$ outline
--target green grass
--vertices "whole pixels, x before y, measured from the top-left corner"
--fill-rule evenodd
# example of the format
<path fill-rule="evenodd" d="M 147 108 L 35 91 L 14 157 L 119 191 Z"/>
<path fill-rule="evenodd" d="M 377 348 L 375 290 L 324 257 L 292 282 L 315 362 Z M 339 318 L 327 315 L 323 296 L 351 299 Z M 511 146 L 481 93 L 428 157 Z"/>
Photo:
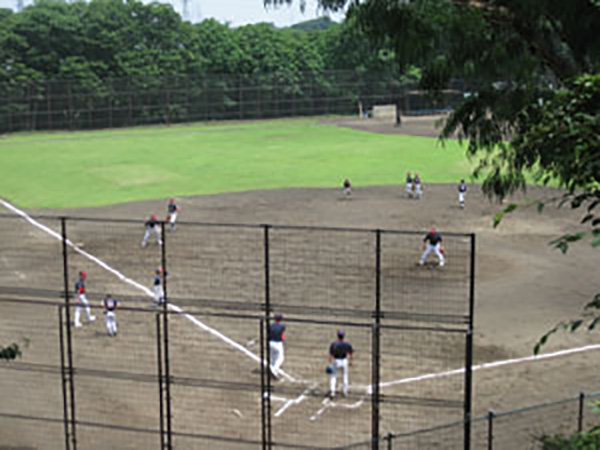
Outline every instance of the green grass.
<path fill-rule="evenodd" d="M 425 183 L 457 182 L 460 178 L 469 176 L 472 166 L 466 159 L 464 150 L 455 142 L 447 142 L 443 148 L 436 139 L 375 134 L 327 125 L 321 125 L 311 120 L 280 120 L 241 124 L 224 124 L 145 128 L 84 132 L 15 134 L 0 140 L 0 196 L 22 207 L 37 208 L 88 207 L 155 198 L 289 187 L 338 187 L 345 176 L 357 187 L 369 185 L 403 184 L 406 171 L 418 171 Z"/>

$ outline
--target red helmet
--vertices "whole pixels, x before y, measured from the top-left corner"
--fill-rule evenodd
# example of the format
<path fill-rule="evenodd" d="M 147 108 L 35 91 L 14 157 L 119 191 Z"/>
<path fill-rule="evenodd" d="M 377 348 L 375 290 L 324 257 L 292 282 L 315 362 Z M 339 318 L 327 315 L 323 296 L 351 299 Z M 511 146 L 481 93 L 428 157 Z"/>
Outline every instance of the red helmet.
<path fill-rule="evenodd" d="M 436 229 L 433 225 L 430 230 L 430 233 L 436 233 Z"/>
<path fill-rule="evenodd" d="M 87 272 L 83 271 L 80 272 L 80 276 L 83 280 L 84 279 L 87 277 Z"/>
<path fill-rule="evenodd" d="M 154 214 L 152 215 L 151 216 L 151 220 L 155 220 L 155 221 L 157 220 L 157 216 Z"/>

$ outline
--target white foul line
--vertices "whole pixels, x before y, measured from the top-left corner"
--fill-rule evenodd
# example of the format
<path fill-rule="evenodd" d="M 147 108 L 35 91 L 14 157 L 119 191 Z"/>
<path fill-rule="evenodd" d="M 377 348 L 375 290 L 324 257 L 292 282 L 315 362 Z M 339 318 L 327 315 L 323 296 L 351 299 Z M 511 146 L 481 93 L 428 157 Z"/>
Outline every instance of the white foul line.
<path fill-rule="evenodd" d="M 287 402 L 276 412 L 274 416 L 277 417 L 281 416 L 289 407 L 295 405 L 299 404 L 305 400 L 308 394 L 318 386 L 315 384 L 306 389 L 302 394 L 295 399 L 287 400 Z"/>
<path fill-rule="evenodd" d="M 494 368 L 508 365 L 534 361 L 538 361 L 548 359 L 589 351 L 600 349 L 600 344 L 593 344 L 586 346 L 537 355 L 485 363 L 472 366 L 472 371 Z M 433 373 L 381 383 L 380 386 L 382 388 L 419 381 L 423 381 L 438 378 L 461 374 L 465 372 L 464 368 L 441 372 Z M 369 392 L 372 388 L 369 385 Z"/>
<path fill-rule="evenodd" d="M 169 303 L 168 308 L 178 313 L 189 320 L 203 330 L 222 340 L 229 345 L 245 354 L 252 359 L 261 365 L 261 360 L 258 356 L 230 338 L 224 335 L 215 329 L 210 327 L 184 311 L 176 305 Z M 153 297 L 153 293 L 150 289 L 131 279 L 111 267 L 98 258 L 85 251 L 67 239 L 66 244 L 82 255 L 116 276 L 122 281 L 146 293 L 149 297 Z M 27 221 L 34 226 L 47 233 L 59 241 L 63 240 L 62 235 L 33 219 L 28 214 L 0 198 L 2 205 Z M 278 371 L 289 381 L 294 382 L 295 378 L 281 370 Z M 266 361 L 262 361 L 262 364 L 266 366 Z"/>

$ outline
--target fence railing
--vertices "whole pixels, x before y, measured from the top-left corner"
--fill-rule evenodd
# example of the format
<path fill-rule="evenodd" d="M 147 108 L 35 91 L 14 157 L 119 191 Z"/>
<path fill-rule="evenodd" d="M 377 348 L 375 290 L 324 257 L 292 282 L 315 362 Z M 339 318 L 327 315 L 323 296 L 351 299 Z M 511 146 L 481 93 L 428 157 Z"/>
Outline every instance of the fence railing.
<path fill-rule="evenodd" d="M 141 246 L 145 226 L 138 221 L 71 218 L 0 216 L 0 249 L 5 270 L 0 273 L 0 343 L 18 342 L 23 348 L 22 359 L 0 363 L 0 442 L 12 447 L 65 448 L 334 448 L 368 440 L 370 448 L 380 448 L 386 430 L 408 431 L 464 418 L 470 410 L 470 359 L 472 329 L 474 236 L 449 233 L 443 236 L 449 263 L 444 267 L 418 265 L 421 233 L 375 230 L 181 223 L 172 232 L 166 222 L 160 222 L 160 233 Z M 344 329 L 355 350 L 348 395 L 329 399 L 328 351 L 338 329 Z M 283 373 L 273 379 L 268 329 L 276 312 L 284 313 L 287 337 Z M 118 335 L 109 337 L 101 303 L 108 293 L 122 302 L 116 312 Z M 87 271 L 89 314 L 72 289 L 80 271 Z M 165 302 L 154 302 L 153 276 L 158 267 Z M 75 327 L 74 315 L 79 315 L 82 327 Z"/>
<path fill-rule="evenodd" d="M 600 392 L 588 393 L 581 392 L 578 396 L 565 399 L 502 412 L 489 411 L 486 415 L 477 417 L 467 422 L 459 421 L 420 430 L 403 433 L 389 433 L 381 437 L 380 448 L 390 450 L 429 449 L 465 449 L 464 431 L 466 423 L 472 435 L 470 448 L 476 449 L 499 450 L 543 448 L 542 438 L 560 435 L 566 436 L 591 430 L 600 425 L 600 416 L 595 406 L 600 399 Z M 370 441 L 342 447 L 349 449 L 369 448 Z"/>

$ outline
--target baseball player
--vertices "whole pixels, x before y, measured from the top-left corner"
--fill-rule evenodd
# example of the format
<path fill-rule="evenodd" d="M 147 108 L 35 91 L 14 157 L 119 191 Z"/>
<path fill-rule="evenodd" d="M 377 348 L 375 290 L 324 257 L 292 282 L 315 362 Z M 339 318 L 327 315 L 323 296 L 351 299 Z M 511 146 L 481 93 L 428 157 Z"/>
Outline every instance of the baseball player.
<path fill-rule="evenodd" d="M 343 191 L 344 195 L 349 196 L 351 195 L 351 183 L 349 179 L 347 178 L 345 178 L 343 182 Z"/>
<path fill-rule="evenodd" d="M 406 181 L 406 191 L 408 198 L 412 198 L 413 196 L 413 179 L 410 172 L 407 172 Z"/>
<path fill-rule="evenodd" d="M 163 305 L 165 300 L 164 295 L 164 291 L 162 287 L 162 278 L 163 270 L 164 269 L 160 268 L 155 271 L 155 275 L 153 279 L 153 283 L 154 301 L 157 306 Z M 163 274 L 166 276 L 166 272 Z"/>
<path fill-rule="evenodd" d="M 179 211 L 179 207 L 176 205 L 175 200 L 174 198 L 171 198 L 167 206 L 167 220 L 170 224 L 172 232 L 173 231 L 175 230 L 177 217 Z"/>
<path fill-rule="evenodd" d="M 461 180 L 458 186 L 458 192 L 459 206 L 464 209 L 465 205 L 465 195 L 467 190 L 467 186 L 463 178 Z"/>
<path fill-rule="evenodd" d="M 344 396 L 348 396 L 349 382 L 349 366 L 350 366 L 353 353 L 352 345 L 344 340 L 345 334 L 343 330 L 338 330 L 337 335 L 337 340 L 330 344 L 329 355 L 330 364 L 328 367 L 328 371 L 330 378 L 330 385 L 329 398 L 332 399 L 336 396 L 336 389 L 337 375 L 340 370 L 343 372 L 342 378 L 343 382 L 343 387 L 342 392 Z"/>
<path fill-rule="evenodd" d="M 158 245 L 162 245 L 162 241 L 160 235 L 160 226 L 156 215 L 152 215 L 145 223 L 145 232 L 143 240 L 141 244 L 142 248 L 146 246 L 148 240 L 151 234 L 153 234 L 155 238 Z"/>
<path fill-rule="evenodd" d="M 444 250 L 442 246 L 442 237 L 437 231 L 435 227 L 432 227 L 423 240 L 423 244 L 424 250 L 421 256 L 419 263 L 420 265 L 424 265 L 429 254 L 434 251 L 439 261 L 439 266 L 442 267 L 445 263 Z"/>
<path fill-rule="evenodd" d="M 113 298 L 109 293 L 103 301 L 105 320 L 106 327 L 108 335 L 112 337 L 116 336 L 118 331 L 116 317 L 115 312 L 119 302 Z"/>
<path fill-rule="evenodd" d="M 416 172 L 413 181 L 413 186 L 414 194 L 416 199 L 420 199 L 422 195 L 422 188 L 420 176 Z"/>
<path fill-rule="evenodd" d="M 82 327 L 81 320 L 81 309 L 85 308 L 87 317 L 89 322 L 92 322 L 96 320 L 96 317 L 92 315 L 89 303 L 86 296 L 86 288 L 85 283 L 87 278 L 87 274 L 84 270 L 79 273 L 79 278 L 75 285 L 76 305 L 75 304 L 74 319 L 75 327 L 78 328 Z"/>
<path fill-rule="evenodd" d="M 269 346 L 271 370 L 272 375 L 276 378 L 278 377 L 280 369 L 284 361 L 284 349 L 285 333 L 286 327 L 282 322 L 283 318 L 282 314 L 275 314 L 274 318 L 274 322 L 270 324 L 268 337 L 269 341 Z"/>

